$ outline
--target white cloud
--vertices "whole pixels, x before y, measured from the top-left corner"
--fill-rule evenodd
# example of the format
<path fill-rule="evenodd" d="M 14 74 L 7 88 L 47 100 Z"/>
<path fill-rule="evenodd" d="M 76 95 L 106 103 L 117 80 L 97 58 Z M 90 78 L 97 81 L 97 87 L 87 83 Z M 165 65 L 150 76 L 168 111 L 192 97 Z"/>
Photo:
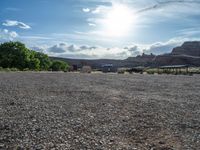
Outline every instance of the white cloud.
<path fill-rule="evenodd" d="M 88 13 L 86 12 L 90 12 L 90 9 L 88 8 L 83 8 L 82 11 Z"/>
<path fill-rule="evenodd" d="M 79 47 L 76 47 L 78 46 L 71 44 L 73 45 L 68 45 L 65 43 L 62 43 L 55 45 L 49 48 L 48 49 L 49 52 L 55 53 L 59 53 L 72 52 L 80 51 Z"/>
<path fill-rule="evenodd" d="M 4 10 L 11 11 L 20 11 L 22 9 L 12 7 L 8 7 Z"/>
<path fill-rule="evenodd" d="M 93 23 L 88 23 L 89 26 L 91 26 L 95 27 L 97 25 Z"/>
<path fill-rule="evenodd" d="M 6 35 L 9 31 L 7 29 L 4 29 L 3 31 Z"/>
<path fill-rule="evenodd" d="M 37 40 L 50 40 L 53 38 L 39 35 L 32 35 L 30 36 L 21 36 L 22 39 Z"/>
<path fill-rule="evenodd" d="M 165 42 L 156 42 L 152 44 L 148 45 L 145 46 L 144 51 L 146 53 L 152 53 L 157 55 L 166 53 L 170 53 L 174 47 L 176 47 L 182 45 L 184 42 L 189 41 L 200 41 L 200 38 L 190 38 L 179 36 L 181 37 L 176 37 L 169 40 Z"/>
<path fill-rule="evenodd" d="M 3 42 L 7 41 L 11 41 L 18 37 L 18 34 L 14 31 L 10 31 L 6 29 L 1 30 L 0 28 L 0 41 L 4 41 Z"/>
<path fill-rule="evenodd" d="M 102 58 L 113 59 L 124 59 L 130 56 L 132 54 L 128 50 L 121 48 L 116 47 L 110 48 L 98 46 L 89 46 L 85 45 L 79 46 L 72 44 L 61 43 L 50 47 L 49 46 L 47 53 L 52 56 L 66 57 L 71 58 L 87 58 L 98 59 Z"/>
<path fill-rule="evenodd" d="M 200 35 L 200 27 L 198 26 L 199 27 L 194 27 L 190 28 L 182 29 L 176 32 L 181 36 L 186 37 L 192 37 L 198 35 L 196 36 Z"/>
<path fill-rule="evenodd" d="M 10 27 L 14 26 L 18 27 L 22 29 L 30 29 L 32 28 L 28 25 L 22 22 L 11 20 L 7 20 L 1 25 Z"/>
<path fill-rule="evenodd" d="M 143 51 L 146 53 L 151 53 L 159 55 L 159 54 L 170 53 L 174 47 L 175 47 L 181 44 L 183 42 L 177 42 L 179 41 L 175 42 L 170 41 L 166 42 L 161 42 L 153 43 L 151 46 L 150 44 L 148 48 Z"/>
<path fill-rule="evenodd" d="M 10 34 L 10 37 L 14 38 L 18 37 L 18 34 L 14 31 L 12 31 L 8 34 Z"/>
<path fill-rule="evenodd" d="M 92 12 L 94 14 L 106 13 L 110 8 L 111 7 L 107 6 L 100 5 L 96 7 Z"/>
<path fill-rule="evenodd" d="M 44 48 L 39 47 L 35 46 L 31 47 L 30 48 L 30 49 L 35 51 L 38 52 L 43 52 L 44 53 L 45 52 Z"/>

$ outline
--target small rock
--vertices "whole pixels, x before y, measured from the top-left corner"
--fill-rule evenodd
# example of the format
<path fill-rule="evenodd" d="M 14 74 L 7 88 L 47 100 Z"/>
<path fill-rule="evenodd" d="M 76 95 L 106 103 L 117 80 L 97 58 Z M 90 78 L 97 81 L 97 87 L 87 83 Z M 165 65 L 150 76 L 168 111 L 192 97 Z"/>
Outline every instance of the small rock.
<path fill-rule="evenodd" d="M 11 107 L 12 106 L 16 104 L 13 102 L 10 103 Z"/>
<path fill-rule="evenodd" d="M 163 141 L 159 141 L 159 145 L 160 144 L 162 145 L 166 143 Z"/>
<path fill-rule="evenodd" d="M 5 147 L 5 145 L 4 144 L 0 144 L 0 149 Z"/>

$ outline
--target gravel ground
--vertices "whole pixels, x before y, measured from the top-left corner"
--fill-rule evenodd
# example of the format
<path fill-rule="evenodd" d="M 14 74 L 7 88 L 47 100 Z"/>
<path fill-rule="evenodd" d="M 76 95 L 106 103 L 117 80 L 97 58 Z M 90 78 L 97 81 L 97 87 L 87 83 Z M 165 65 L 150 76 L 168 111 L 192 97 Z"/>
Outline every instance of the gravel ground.
<path fill-rule="evenodd" d="M 147 75 L 128 75 L 106 74 L 51 73 L 0 73 L 0 149 L 14 149 L 18 150 L 29 149 L 49 149 L 60 150 L 64 149 L 77 150 L 81 149 L 102 150 L 112 149 L 115 150 L 194 150 L 200 150 L 200 76 Z"/>

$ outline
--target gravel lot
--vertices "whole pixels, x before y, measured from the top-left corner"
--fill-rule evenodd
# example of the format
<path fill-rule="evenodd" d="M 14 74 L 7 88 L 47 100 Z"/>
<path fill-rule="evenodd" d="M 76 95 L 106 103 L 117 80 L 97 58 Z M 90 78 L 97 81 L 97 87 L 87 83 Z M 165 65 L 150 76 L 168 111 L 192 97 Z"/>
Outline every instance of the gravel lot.
<path fill-rule="evenodd" d="M 57 149 L 84 150 L 88 149 L 95 150 L 105 150 L 109 149 L 118 150 L 187 150 L 200 150 L 200 76 L 147 75 L 128 75 L 106 74 L 51 73 L 0 73 L 0 149 L 15 149 L 19 150 L 28 149 Z"/>

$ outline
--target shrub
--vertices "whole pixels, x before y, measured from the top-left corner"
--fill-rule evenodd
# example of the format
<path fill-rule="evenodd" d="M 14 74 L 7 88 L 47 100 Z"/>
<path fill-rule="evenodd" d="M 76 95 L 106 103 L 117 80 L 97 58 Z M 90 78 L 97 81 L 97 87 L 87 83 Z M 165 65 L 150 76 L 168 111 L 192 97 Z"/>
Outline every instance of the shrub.
<path fill-rule="evenodd" d="M 19 71 L 19 69 L 15 68 L 10 68 L 10 70 L 16 72 L 14 71 Z"/>
<path fill-rule="evenodd" d="M 3 72 L 4 71 L 9 72 L 12 70 L 9 68 L 4 68 Z"/>
<path fill-rule="evenodd" d="M 122 68 L 119 68 L 117 71 L 118 74 L 125 74 L 125 72 L 126 70 Z"/>
<path fill-rule="evenodd" d="M 146 70 L 147 74 L 154 74 L 156 72 L 153 70 L 147 70 L 147 72 Z"/>
<path fill-rule="evenodd" d="M 53 61 L 51 67 L 49 67 L 53 70 L 51 71 L 68 71 L 69 67 L 68 64 L 63 61 L 55 60 L 57 61 Z"/>
<path fill-rule="evenodd" d="M 28 68 L 24 68 L 23 71 L 30 71 L 30 69 Z"/>
<path fill-rule="evenodd" d="M 48 56 L 48 55 L 42 53 L 36 52 L 35 53 L 34 57 L 39 60 L 39 70 L 48 70 L 49 69 L 51 65 L 51 61 Z"/>

